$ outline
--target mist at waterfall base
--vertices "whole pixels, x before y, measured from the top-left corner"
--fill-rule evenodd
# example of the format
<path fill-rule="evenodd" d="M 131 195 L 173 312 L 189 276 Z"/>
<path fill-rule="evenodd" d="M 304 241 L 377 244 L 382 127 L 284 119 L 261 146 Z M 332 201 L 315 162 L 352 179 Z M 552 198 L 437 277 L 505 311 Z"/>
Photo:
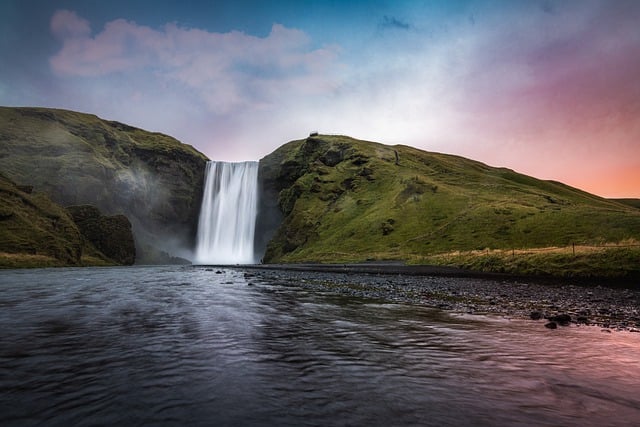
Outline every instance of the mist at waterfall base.
<path fill-rule="evenodd" d="M 198 227 L 195 256 L 195 264 L 225 265 L 234 264 L 250 264 L 255 263 L 254 243 L 258 196 L 258 162 L 251 161 L 235 163 L 211 161 L 207 163 L 205 174 L 205 185 Z"/>

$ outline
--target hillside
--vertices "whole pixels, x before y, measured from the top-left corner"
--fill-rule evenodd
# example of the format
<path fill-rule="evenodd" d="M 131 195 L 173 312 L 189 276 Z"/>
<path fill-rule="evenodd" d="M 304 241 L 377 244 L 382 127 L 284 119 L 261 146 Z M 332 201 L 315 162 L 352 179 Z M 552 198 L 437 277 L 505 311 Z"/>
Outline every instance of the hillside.
<path fill-rule="evenodd" d="M 183 248 L 192 248 L 197 225 L 206 157 L 193 148 L 165 135 L 149 132 L 116 122 L 103 120 L 93 115 L 61 110 L 41 108 L 14 108 L 0 107 L 0 171 L 17 183 L 33 185 L 35 190 L 46 194 L 55 202 L 63 206 L 76 205 L 93 205 L 108 215 L 123 214 L 131 221 L 136 241 L 138 261 L 143 263 L 164 262 L 168 259 L 162 252 L 173 254 Z"/>
<path fill-rule="evenodd" d="M 322 135 L 288 143 L 261 160 L 260 172 L 265 194 L 277 195 L 277 205 L 262 202 L 262 212 L 281 213 L 284 219 L 266 248 L 264 262 L 353 262 L 369 260 L 400 260 L 417 263 L 432 262 L 455 264 L 456 261 L 431 258 L 435 255 L 464 251 L 507 250 L 514 255 L 516 249 L 562 247 L 575 244 L 594 245 L 631 239 L 640 240 L 640 211 L 630 206 L 598 197 L 560 183 L 540 180 L 503 168 L 497 168 L 457 156 L 426 152 L 406 146 L 390 146 L 339 136 Z"/>
<path fill-rule="evenodd" d="M 72 213 L 53 202 L 44 193 L 34 193 L 30 186 L 18 186 L 0 173 L 0 268 L 15 267 L 36 267 L 131 264 L 135 261 L 135 251 L 130 223 L 122 216 L 103 216 L 95 207 L 90 207 L 93 223 L 83 227 L 79 226 Z"/>
<path fill-rule="evenodd" d="M 357 262 L 375 260 L 397 260 L 412 263 L 452 265 L 480 270 L 559 275 L 618 275 L 640 277 L 640 210 L 636 199 L 607 200 L 557 182 L 545 181 L 457 156 L 427 152 L 405 146 L 388 146 L 341 136 L 319 135 L 287 143 L 261 160 L 259 175 L 261 192 L 255 251 L 266 262 Z M 33 185 L 33 195 L 5 179 L 4 192 L 17 200 L 53 200 L 52 206 L 34 209 L 44 213 L 45 220 L 33 215 L 33 236 L 24 235 L 30 220 L 15 226 L 15 206 L 2 208 L 4 225 L 3 238 L 9 253 L 45 253 L 56 258 L 55 265 L 85 265 L 89 257 L 127 264 L 131 260 L 126 237 L 129 222 L 134 233 L 137 263 L 180 262 L 175 256 L 193 248 L 202 194 L 206 157 L 193 148 L 168 136 L 101 119 L 93 115 L 54 109 L 0 107 L 0 172 L 19 184 Z M 124 230 L 122 245 L 102 239 L 111 230 Z M 20 239 L 32 242 L 20 249 Z M 62 227 L 63 233 L 55 234 L 56 227 Z"/>
<path fill-rule="evenodd" d="M 628 198 L 624 198 L 622 199 L 612 199 L 612 200 L 635 208 L 640 209 L 640 199 Z"/>

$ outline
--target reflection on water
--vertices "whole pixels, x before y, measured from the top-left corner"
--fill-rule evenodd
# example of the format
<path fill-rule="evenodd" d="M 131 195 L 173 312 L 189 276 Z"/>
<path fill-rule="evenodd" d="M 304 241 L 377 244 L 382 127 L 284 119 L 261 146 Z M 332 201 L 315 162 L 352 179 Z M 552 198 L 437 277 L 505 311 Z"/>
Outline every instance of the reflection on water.
<path fill-rule="evenodd" d="M 637 425 L 640 420 L 640 334 L 624 333 L 604 334 L 598 328 L 573 327 L 550 331 L 532 322 L 457 315 L 422 307 L 373 301 L 301 289 L 294 286 L 248 279 L 240 271 L 224 270 L 221 274 L 201 268 L 181 267 L 0 271 L 0 424 L 5 425 L 81 425 L 96 424 L 185 425 Z"/>

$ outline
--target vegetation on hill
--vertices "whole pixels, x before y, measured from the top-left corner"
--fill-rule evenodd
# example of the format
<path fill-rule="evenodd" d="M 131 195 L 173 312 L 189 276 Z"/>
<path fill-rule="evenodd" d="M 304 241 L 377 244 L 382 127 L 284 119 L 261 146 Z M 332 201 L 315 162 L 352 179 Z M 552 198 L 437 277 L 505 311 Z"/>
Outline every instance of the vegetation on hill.
<path fill-rule="evenodd" d="M 640 199 L 628 198 L 623 198 L 621 199 L 611 199 L 611 200 L 630 206 L 640 209 Z"/>
<path fill-rule="evenodd" d="M 94 207 L 90 207 L 96 227 L 82 227 L 77 224 L 69 211 L 51 201 L 45 194 L 34 192 L 31 186 L 18 186 L 0 173 L 0 268 L 131 264 L 135 261 L 135 251 L 130 223 L 123 216 L 105 217 Z M 105 244 L 96 247 L 96 242 Z M 108 224 L 99 228 L 97 224 Z"/>
<path fill-rule="evenodd" d="M 607 200 L 557 182 L 541 180 L 457 156 L 427 152 L 405 146 L 388 146 L 341 136 L 316 135 L 284 145 L 260 161 L 261 198 L 256 241 L 264 262 L 322 262 L 333 263 L 387 260 L 456 266 L 486 271 L 559 276 L 640 277 L 640 205 L 637 199 Z M 201 200 L 206 157 L 193 148 L 168 136 L 101 119 L 93 115 L 54 109 L 0 107 L 0 172 L 8 176 L 0 178 L 0 266 L 127 264 L 135 257 L 141 263 L 187 262 L 175 256 L 177 248 L 193 248 Z M 11 181 L 33 185 L 19 188 Z M 68 211 L 57 205 L 71 206 Z"/>
<path fill-rule="evenodd" d="M 504 168 L 497 168 L 457 156 L 427 152 L 405 146 L 390 146 L 339 136 L 318 135 L 286 144 L 262 160 L 260 174 L 265 190 L 278 195 L 278 208 L 284 218 L 266 249 L 264 262 L 354 262 L 370 260 L 400 260 L 416 263 L 425 262 L 464 266 L 492 271 L 507 271 L 505 264 L 495 259 L 483 268 L 470 262 L 471 258 L 478 260 L 488 249 L 501 250 L 514 255 L 516 250 L 531 248 L 564 247 L 575 245 L 599 245 L 631 239 L 640 240 L 640 211 L 630 206 L 604 199 L 557 182 L 539 180 Z M 632 274 L 639 269 L 639 257 L 627 268 L 606 259 L 611 274 Z M 466 252 L 468 258 L 443 257 L 461 251 Z M 522 259 L 533 260 L 520 251 Z M 572 270 L 578 275 L 590 273 Z"/>
<path fill-rule="evenodd" d="M 16 182 L 32 184 L 35 190 L 46 193 L 52 200 L 64 206 L 89 204 L 97 207 L 107 215 L 124 214 L 132 223 L 140 262 L 154 262 L 162 250 L 171 253 L 176 247 L 192 247 L 197 225 L 206 157 L 193 148 L 165 135 L 149 132 L 116 122 L 103 120 L 93 115 L 62 110 L 41 108 L 14 108 L 0 107 L 0 171 Z"/>

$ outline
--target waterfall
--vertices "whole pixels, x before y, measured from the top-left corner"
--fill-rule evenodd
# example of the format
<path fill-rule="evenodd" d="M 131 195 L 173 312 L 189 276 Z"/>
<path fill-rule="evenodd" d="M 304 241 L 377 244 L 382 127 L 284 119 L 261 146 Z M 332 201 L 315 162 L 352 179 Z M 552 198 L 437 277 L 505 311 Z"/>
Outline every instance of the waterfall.
<path fill-rule="evenodd" d="M 254 248 L 254 239 L 257 210 L 258 186 L 258 162 L 248 162 L 234 163 L 213 161 L 207 163 L 205 174 L 205 185 L 198 227 L 195 260 L 196 264 L 246 264 L 255 263 Z"/>

